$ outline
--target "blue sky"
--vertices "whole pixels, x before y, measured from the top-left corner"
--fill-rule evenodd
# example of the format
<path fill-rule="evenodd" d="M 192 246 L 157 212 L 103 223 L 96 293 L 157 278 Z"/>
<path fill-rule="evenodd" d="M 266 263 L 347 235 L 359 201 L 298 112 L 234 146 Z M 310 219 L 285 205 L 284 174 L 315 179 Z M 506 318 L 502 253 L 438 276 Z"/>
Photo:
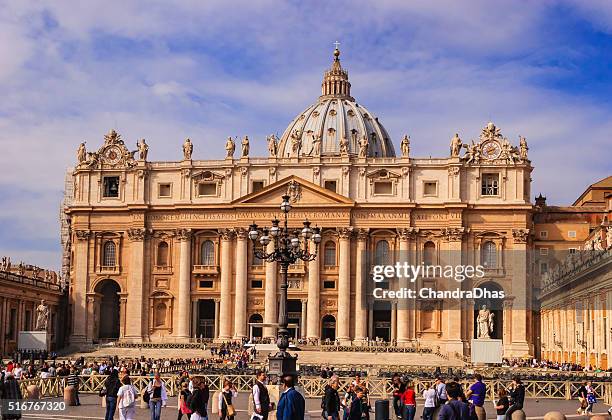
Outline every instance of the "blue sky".
<path fill-rule="evenodd" d="M 550 204 L 570 204 L 589 184 L 612 173 L 611 155 L 612 117 L 612 2 L 603 0 L 533 1 L 311 1 L 307 2 L 247 1 L 86 1 L 0 1 L 0 254 L 56 269 L 60 265 L 58 216 L 65 169 L 74 164 L 76 147 L 82 141 L 97 149 L 109 128 L 116 128 L 130 146 L 143 136 L 150 145 L 150 160 L 178 160 L 185 136 L 194 140 L 194 159 L 222 158 L 225 137 L 250 135 L 254 155 L 265 153 L 265 135 L 282 132 L 291 119 L 318 98 L 322 73 L 329 65 L 334 41 L 340 40 L 343 66 L 349 70 L 353 96 L 381 119 L 397 146 L 405 133 L 412 137 L 412 156 L 447 156 L 449 139 L 457 131 L 465 141 L 476 137 L 488 120 L 494 121 L 511 141 L 516 142 L 520 133 L 528 139 L 533 166 L 533 193 L 546 195 Z"/>

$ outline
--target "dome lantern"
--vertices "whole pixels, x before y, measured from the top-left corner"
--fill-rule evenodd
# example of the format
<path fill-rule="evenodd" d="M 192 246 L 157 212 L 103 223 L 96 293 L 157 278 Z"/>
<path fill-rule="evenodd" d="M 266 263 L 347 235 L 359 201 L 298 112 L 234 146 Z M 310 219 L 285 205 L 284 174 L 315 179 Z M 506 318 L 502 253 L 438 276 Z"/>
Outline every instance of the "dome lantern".
<path fill-rule="evenodd" d="M 346 99 L 353 101 L 355 100 L 350 95 L 350 89 L 351 85 L 348 79 L 348 72 L 342 68 L 339 58 L 340 51 L 336 42 L 336 47 L 334 51 L 334 59 L 330 68 L 324 74 L 322 85 L 322 94 L 319 99 L 335 98 Z"/>

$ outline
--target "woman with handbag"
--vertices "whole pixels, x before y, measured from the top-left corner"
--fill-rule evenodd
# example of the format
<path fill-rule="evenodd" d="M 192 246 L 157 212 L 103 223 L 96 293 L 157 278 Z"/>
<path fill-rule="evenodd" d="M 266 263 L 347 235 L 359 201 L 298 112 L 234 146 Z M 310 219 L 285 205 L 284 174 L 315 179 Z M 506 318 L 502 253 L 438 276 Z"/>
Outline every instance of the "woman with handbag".
<path fill-rule="evenodd" d="M 167 393 L 165 385 L 160 376 L 159 371 L 155 371 L 154 377 L 152 381 L 147 385 L 145 396 L 145 401 L 148 394 L 148 404 L 151 411 L 151 420 L 161 420 L 161 409 L 166 406 L 167 402 Z"/>
<path fill-rule="evenodd" d="M 106 401 L 106 407 L 105 420 L 113 420 L 115 414 L 117 403 L 117 397 L 118 391 L 121 385 L 118 375 L 118 371 L 112 368 L 108 377 L 105 381 L 103 390 L 100 392 L 100 396 L 104 397 Z"/>
<path fill-rule="evenodd" d="M 224 380 L 223 390 L 219 394 L 219 412 L 220 420 L 234 420 L 236 412 L 234 407 L 232 403 L 232 399 L 238 397 L 238 393 L 235 387 L 232 382 L 228 380 Z"/>

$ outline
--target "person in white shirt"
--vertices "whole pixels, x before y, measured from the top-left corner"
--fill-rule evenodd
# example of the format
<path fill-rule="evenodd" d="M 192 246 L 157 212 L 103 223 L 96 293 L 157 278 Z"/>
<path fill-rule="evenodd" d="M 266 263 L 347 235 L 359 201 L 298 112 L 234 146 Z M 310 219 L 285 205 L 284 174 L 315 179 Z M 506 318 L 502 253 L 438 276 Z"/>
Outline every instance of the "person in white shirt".
<path fill-rule="evenodd" d="M 20 380 L 23 372 L 23 368 L 22 367 L 18 362 L 15 366 L 15 367 L 12 372 L 15 379 Z"/>
<path fill-rule="evenodd" d="M 423 397 L 425 400 L 423 414 L 423 420 L 433 420 L 433 415 L 436 405 L 435 398 L 436 400 L 436 388 L 432 387 L 427 383 L 425 385 L 426 389 L 423 392 Z"/>
<path fill-rule="evenodd" d="M 138 391 L 136 389 L 131 383 L 131 381 L 128 375 L 125 375 L 121 380 L 122 385 L 119 389 L 117 395 L 117 405 L 119 409 L 119 414 L 120 420 L 135 420 L 136 408 L 135 401 L 138 395 Z"/>
<path fill-rule="evenodd" d="M 223 392 L 219 392 L 219 399 L 218 403 L 219 411 L 219 416 L 221 420 L 234 420 L 234 415 L 230 415 L 228 408 L 228 406 L 233 406 L 233 399 L 238 397 L 238 393 L 235 387 L 231 381 L 225 379 L 222 391 Z"/>

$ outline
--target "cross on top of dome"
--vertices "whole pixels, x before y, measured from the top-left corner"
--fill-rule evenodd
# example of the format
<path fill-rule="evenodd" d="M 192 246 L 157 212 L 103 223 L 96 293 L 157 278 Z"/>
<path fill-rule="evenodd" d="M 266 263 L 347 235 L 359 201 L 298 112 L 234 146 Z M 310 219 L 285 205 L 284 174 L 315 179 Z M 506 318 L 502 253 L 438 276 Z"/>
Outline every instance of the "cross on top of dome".
<path fill-rule="evenodd" d="M 355 101 L 350 95 L 350 89 L 351 85 L 348 79 L 348 72 L 341 67 L 339 57 L 340 53 L 339 46 L 340 44 L 337 40 L 334 44 L 335 47 L 334 52 L 334 60 L 330 69 L 325 71 L 322 86 L 322 94 L 320 99 L 337 98 Z"/>

